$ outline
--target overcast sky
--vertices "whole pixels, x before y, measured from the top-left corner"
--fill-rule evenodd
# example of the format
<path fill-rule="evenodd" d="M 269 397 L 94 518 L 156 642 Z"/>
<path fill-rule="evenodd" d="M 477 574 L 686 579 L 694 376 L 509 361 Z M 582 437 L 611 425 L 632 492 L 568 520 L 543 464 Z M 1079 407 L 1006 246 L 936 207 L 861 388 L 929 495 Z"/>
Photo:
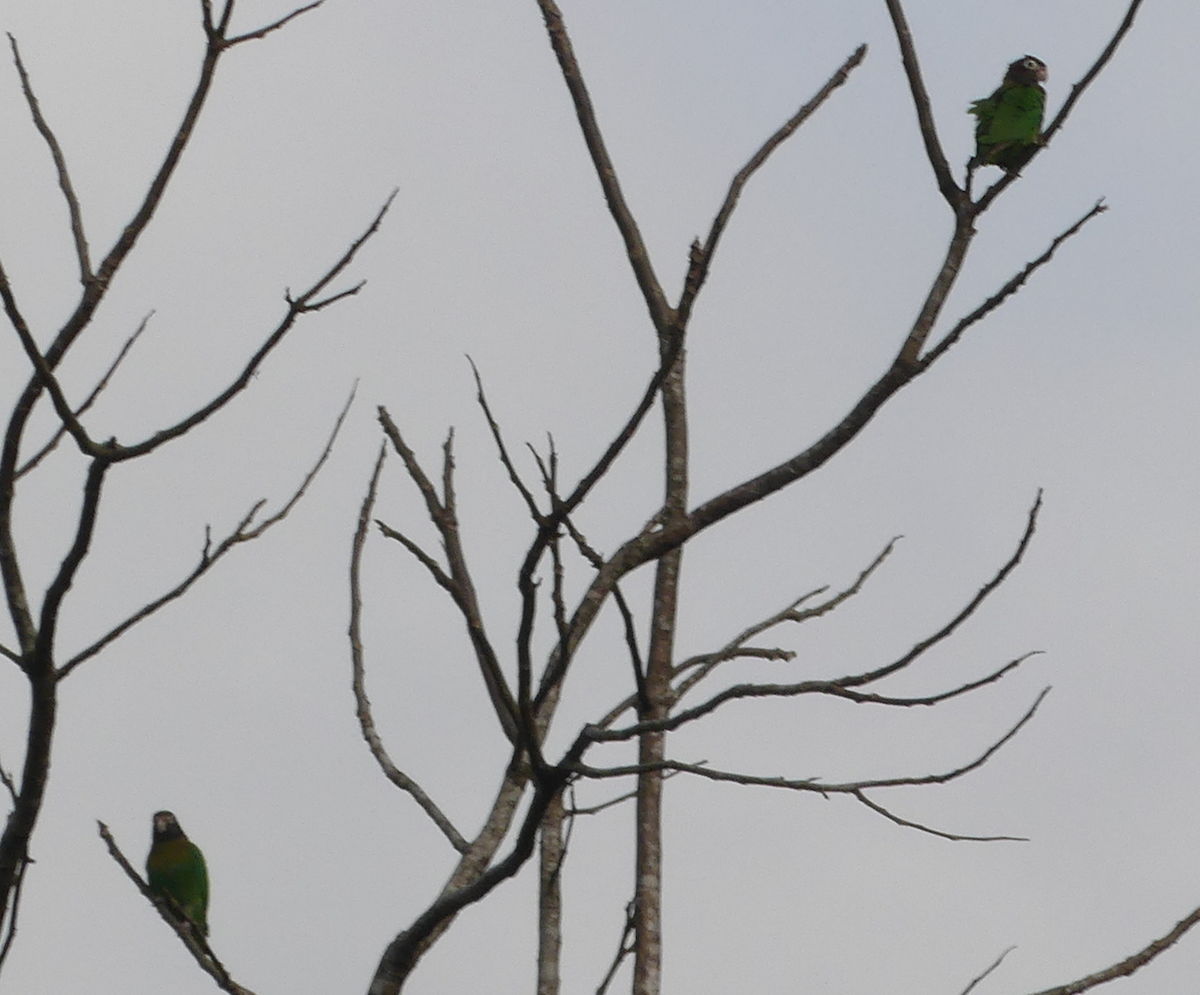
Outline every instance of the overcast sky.
<path fill-rule="evenodd" d="M 239 400 L 177 446 L 113 473 L 93 552 L 66 604 L 63 658 L 184 576 L 199 556 L 207 523 L 221 536 L 260 498 L 283 501 L 313 462 L 355 381 L 359 394 L 329 464 L 292 517 L 65 682 L 50 789 L 32 849 L 18 937 L 0 988 L 14 992 L 211 992 L 212 985 L 108 857 L 94 827 L 101 818 L 140 867 L 154 810 L 170 807 L 209 858 L 212 944 L 238 980 L 260 994 L 363 992 L 385 943 L 429 903 L 455 856 L 426 818 L 379 775 L 355 725 L 346 636 L 349 541 L 379 439 L 374 408 L 384 403 L 431 469 L 455 425 L 462 529 L 495 642 L 509 649 L 517 624 L 512 581 L 531 526 L 493 455 L 465 356 L 475 359 L 513 448 L 554 434 L 567 478 L 588 468 L 640 392 L 655 363 L 654 337 L 593 175 L 534 0 L 330 0 L 283 31 L 229 52 L 173 188 L 61 377 L 81 397 L 141 318 L 153 311 L 146 333 L 87 421 L 94 438 L 142 439 L 221 389 L 282 314 L 284 291 L 313 281 L 399 189 L 384 226 L 337 286 L 368 281 L 360 295 L 302 321 Z M 674 779 L 667 787 L 665 992 L 955 995 L 1006 947 L 1017 948 L 979 993 L 1028 993 L 1084 975 L 1135 951 L 1200 904 L 1197 697 L 1200 692 L 1200 391 L 1196 92 L 1200 6 L 1149 0 L 1131 34 L 1052 145 L 987 214 L 946 316 L 964 315 L 1101 198 L 1110 206 L 1013 300 L 898 396 L 828 468 L 700 538 L 685 554 L 679 657 L 713 648 L 810 588 L 847 584 L 895 534 L 905 537 L 866 590 L 833 616 L 778 635 L 797 660 L 731 669 L 728 679 L 799 680 L 885 663 L 946 622 L 1012 552 L 1039 487 L 1046 503 L 1027 561 L 965 628 L 890 689 L 929 694 L 1042 650 L 1004 683 L 934 710 L 883 713 L 841 702 L 742 703 L 672 740 L 672 755 L 750 773 L 835 780 L 947 770 L 978 754 L 1052 684 L 1035 722 L 981 771 L 955 785 L 878 794 L 898 814 L 954 833 L 1028 836 L 1029 843 L 952 843 L 898 827 L 847 800 Z M 669 296 L 676 297 L 692 238 L 705 232 L 732 173 L 864 41 L 868 60 L 753 182 L 728 232 L 692 324 L 689 357 L 694 504 L 803 448 L 824 433 L 892 359 L 941 259 L 952 221 L 926 163 L 882 0 L 563 0 L 563 9 L 615 162 Z M 14 35 L 72 169 L 95 256 L 109 247 L 136 206 L 184 108 L 204 48 L 197 1 L 0 0 L 0 26 Z M 373 538 L 366 559 L 368 685 L 388 747 L 468 835 L 484 815 L 508 757 L 450 605 L 396 544 Z M 968 102 L 993 90 L 1009 62 L 1028 51 L 1047 62 L 1052 114 L 1116 28 L 1124 0 L 910 0 L 907 7 L 945 147 L 958 173 L 973 148 Z M 65 208 L 11 63 L 0 67 L 0 258 L 43 343 L 73 307 L 78 288 Z M 632 882 L 631 808 L 624 806 L 577 824 L 566 869 L 564 993 L 594 992 L 616 947 Z M 527 872 L 466 913 L 420 966 L 407 992 L 531 992 L 535 881 Z M 31 588 L 49 577 L 77 515 L 81 459 L 66 446 L 21 495 L 17 523 Z M 580 524 L 605 552 L 640 528 L 660 495 L 657 415 Z M 561 707 L 554 743 L 628 693 L 628 663 L 606 618 Z M 1191 990 L 1200 971 L 1200 934 L 1112 991 L 1156 995 Z M 19 768 L 27 695 L 15 666 L 0 670 L 0 762 Z M 437 540 L 393 460 L 378 514 L 436 550 Z M 29 374 L 14 336 L 0 337 L 0 392 L 8 399 Z M 288 11 L 280 0 L 243 0 L 234 24 L 247 31 Z M 581 801 L 601 801 L 619 788 L 583 785 Z"/>

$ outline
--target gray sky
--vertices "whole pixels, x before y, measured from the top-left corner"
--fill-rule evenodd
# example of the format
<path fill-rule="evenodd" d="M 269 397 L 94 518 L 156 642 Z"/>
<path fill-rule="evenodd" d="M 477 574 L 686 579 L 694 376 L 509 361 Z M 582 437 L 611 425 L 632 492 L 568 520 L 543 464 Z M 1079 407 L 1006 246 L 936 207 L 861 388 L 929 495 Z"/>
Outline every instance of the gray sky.
<path fill-rule="evenodd" d="M 427 820 L 377 773 L 355 725 L 346 640 L 348 543 L 378 440 L 374 406 L 385 403 L 430 468 L 455 425 L 463 531 L 496 643 L 512 646 L 515 569 L 531 528 L 493 456 L 463 354 L 477 362 L 511 444 L 556 436 L 566 477 L 587 468 L 643 387 L 656 355 L 651 330 L 589 165 L 535 3 L 331 0 L 284 31 L 229 53 L 177 180 L 62 379 L 80 396 L 139 320 L 154 309 L 147 333 L 87 422 L 96 437 L 135 440 L 178 418 L 223 386 L 282 313 L 282 297 L 329 266 L 397 186 L 392 214 L 338 286 L 368 280 L 360 296 L 302 322 L 237 403 L 156 459 L 114 471 L 92 555 L 68 601 L 63 644 L 77 648 L 187 573 L 209 523 L 223 535 L 258 498 L 284 499 L 316 456 L 355 379 L 359 395 L 330 463 L 289 521 L 215 570 L 192 593 L 76 672 L 64 686 L 55 760 L 5 984 L 9 992 L 209 992 L 212 986 L 109 859 L 94 829 L 102 818 L 140 866 L 154 809 L 172 808 L 210 861 L 212 943 L 238 980 L 260 993 L 363 992 L 384 944 L 437 893 L 454 856 Z M 999 686 L 934 711 L 883 713 L 836 702 L 745 703 L 674 739 L 672 755 L 753 773 L 844 779 L 946 770 L 977 754 L 1053 684 L 1035 722 L 980 773 L 950 786 L 877 795 L 897 813 L 954 832 L 1030 836 L 1030 843 L 956 844 L 898 828 L 849 801 L 673 779 L 667 790 L 666 992 L 957 993 L 1006 946 L 1018 947 L 980 992 L 1032 992 L 1106 966 L 1161 934 L 1200 902 L 1194 865 L 1200 488 L 1194 425 L 1200 423 L 1195 105 L 1200 7 L 1155 0 L 1051 147 L 989 212 L 946 316 L 964 315 L 1102 196 L 1110 206 L 1018 295 L 908 389 L 827 469 L 698 540 L 686 553 L 680 656 L 712 648 L 808 589 L 848 583 L 894 534 L 906 537 L 866 591 L 833 616 L 778 636 L 798 659 L 729 671 L 730 680 L 836 675 L 890 660 L 949 619 L 1011 552 L 1039 486 L 1046 504 L 1027 562 L 960 633 L 891 689 L 927 693 L 970 679 L 1030 650 L 1044 651 Z M 564 11 L 616 164 L 669 295 L 675 297 L 692 237 L 705 232 L 730 176 L 861 41 L 872 46 L 865 65 L 763 170 L 742 201 L 692 324 L 689 354 L 695 502 L 787 457 L 823 434 L 892 359 L 945 247 L 951 219 L 932 182 L 882 2 L 565 1 Z M 14 34 L 73 170 L 94 252 L 106 250 L 128 219 L 182 112 L 202 51 L 198 4 L 181 0 L 0 0 L 0 26 Z M 450 606 L 396 545 L 373 539 L 367 554 L 368 681 L 381 731 L 396 758 L 469 833 L 485 812 L 507 757 Z M 907 6 L 944 142 L 958 172 L 972 150 L 968 101 L 991 92 L 1009 61 L 1028 51 L 1049 63 L 1052 114 L 1113 31 L 1125 3 L 911 1 Z M 43 342 L 73 305 L 77 285 L 66 219 L 52 169 L 8 64 L 0 73 L 0 257 Z M 629 807 L 578 824 L 566 870 L 565 992 L 594 991 L 615 948 L 632 881 Z M 414 993 L 531 991 L 534 878 L 527 873 L 463 916 L 405 989 Z M 23 497 L 18 522 L 32 582 L 49 576 L 76 513 L 80 459 L 65 447 Z M 660 488 L 656 418 L 581 523 L 609 551 L 650 515 Z M 625 695 L 629 668 L 606 617 L 561 708 L 554 743 Z M 1117 987 L 1125 995 L 1187 991 L 1200 971 L 1200 936 Z M 23 744 L 25 691 L 13 667 L 0 670 L 0 759 L 11 770 Z M 437 548 L 418 500 L 392 464 L 379 515 Z M 28 374 L 14 337 L 0 339 L 0 391 L 7 398 Z M 281 16 L 288 4 L 244 0 L 242 30 Z M 583 786 L 582 800 L 600 801 L 612 786 Z"/>

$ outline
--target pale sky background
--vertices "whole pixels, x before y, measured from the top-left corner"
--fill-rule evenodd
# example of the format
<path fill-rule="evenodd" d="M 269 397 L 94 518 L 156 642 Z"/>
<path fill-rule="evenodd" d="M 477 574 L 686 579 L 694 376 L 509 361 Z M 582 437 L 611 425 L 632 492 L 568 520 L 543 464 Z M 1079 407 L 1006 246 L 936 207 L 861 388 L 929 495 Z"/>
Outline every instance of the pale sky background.
<path fill-rule="evenodd" d="M 513 447 L 555 434 L 569 478 L 590 465 L 654 368 L 654 341 L 532 0 L 330 0 L 284 31 L 228 53 L 184 166 L 62 380 L 80 397 L 137 321 L 153 308 L 150 329 L 87 422 L 95 437 L 133 440 L 177 419 L 225 384 L 281 314 L 284 288 L 301 288 L 342 252 L 396 186 L 393 212 L 340 284 L 369 281 L 360 296 L 301 322 L 240 400 L 180 444 L 112 474 L 93 552 L 65 606 L 64 657 L 189 571 L 209 522 L 220 536 L 259 498 L 284 499 L 312 462 L 356 378 L 359 396 L 328 466 L 290 519 L 66 681 L 48 799 L 34 840 L 17 944 L 0 982 L 6 992 L 209 993 L 214 987 L 107 856 L 94 825 L 102 818 L 140 867 L 154 810 L 172 808 L 210 862 L 212 944 L 237 979 L 260 994 L 363 992 L 385 943 L 428 904 L 452 866 L 453 853 L 419 810 L 380 776 L 355 725 L 346 638 L 348 545 L 378 439 L 374 406 L 385 403 L 431 469 L 449 424 L 457 428 L 461 522 L 494 640 L 510 653 L 516 620 L 512 579 L 531 528 L 494 458 L 463 354 L 474 357 Z M 884 712 L 837 702 L 739 703 L 672 741 L 672 755 L 748 772 L 839 780 L 945 770 L 975 756 L 1053 684 L 1036 721 L 982 771 L 951 786 L 877 794 L 899 814 L 955 832 L 1030 836 L 1030 843 L 957 844 L 896 827 L 850 801 L 674 779 L 667 789 L 665 992 L 954 995 L 1008 945 L 1017 948 L 979 993 L 1029 993 L 1100 969 L 1141 947 L 1200 903 L 1197 697 L 1200 693 L 1200 531 L 1197 138 L 1199 6 L 1179 0 L 1148 0 L 1133 32 L 1050 148 L 988 213 L 946 317 L 966 313 L 1102 196 L 1111 206 L 1017 297 L 898 397 L 829 468 L 701 538 L 686 552 L 680 656 L 712 648 L 809 588 L 847 583 L 894 534 L 906 537 L 866 591 L 834 616 L 778 636 L 797 661 L 731 669 L 729 679 L 791 680 L 850 672 L 890 660 L 946 621 L 1009 555 L 1039 486 L 1046 506 L 1028 559 L 971 623 L 890 689 L 925 694 L 965 681 L 1031 649 L 1044 651 L 1002 684 L 935 710 Z M 705 232 L 732 173 L 862 41 L 872 46 L 864 67 L 765 168 L 744 197 L 693 320 L 689 356 L 695 503 L 806 446 L 840 416 L 892 358 L 943 252 L 951 218 L 930 177 L 882 0 L 564 0 L 564 12 L 614 158 L 669 295 L 675 298 L 691 238 Z M 203 50 L 197 1 L 0 0 L 0 27 L 14 34 L 73 170 L 96 257 L 125 225 L 181 114 Z M 449 603 L 396 545 L 374 538 L 367 553 L 368 680 L 381 731 L 396 758 L 470 835 L 478 827 L 507 757 Z M 967 103 L 992 91 L 1010 60 L 1030 51 L 1048 62 L 1051 114 L 1105 43 L 1125 8 L 1120 0 L 910 0 L 908 10 L 945 144 L 958 172 L 972 149 Z M 43 342 L 74 305 L 74 256 L 50 160 L 29 120 L 14 68 L 4 59 L 0 83 L 0 257 Z M 594 992 L 615 949 L 631 885 L 631 807 L 580 822 L 566 867 L 564 993 Z M 461 917 L 405 989 L 415 994 L 532 991 L 535 877 L 528 871 Z M 31 585 L 48 577 L 75 522 L 81 459 L 66 445 L 20 498 L 18 525 Z M 649 516 L 659 495 L 658 415 L 580 524 L 608 552 Z M 607 617 L 559 713 L 555 744 L 627 692 L 628 663 Z M 1200 972 L 1200 934 L 1109 992 L 1157 995 L 1193 990 Z M 27 693 L 13 666 L 0 668 L 0 760 L 19 768 Z M 394 460 L 379 514 L 437 547 Z M 28 371 L 14 336 L 0 337 L 0 392 L 9 399 Z M 278 0 L 244 0 L 236 24 L 250 30 L 290 9 Z M 611 784 L 580 789 L 588 803 L 617 792 Z"/>

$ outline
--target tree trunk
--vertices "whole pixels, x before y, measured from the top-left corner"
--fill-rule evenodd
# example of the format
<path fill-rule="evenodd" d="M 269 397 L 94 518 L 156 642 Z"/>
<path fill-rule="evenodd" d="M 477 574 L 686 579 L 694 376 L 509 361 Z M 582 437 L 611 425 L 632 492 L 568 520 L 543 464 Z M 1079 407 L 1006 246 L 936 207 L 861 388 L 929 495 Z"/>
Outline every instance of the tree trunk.
<path fill-rule="evenodd" d="M 633 995 L 658 995 L 661 986 L 662 914 L 662 800 L 663 778 L 660 770 L 639 774 L 636 819 L 637 841 L 635 899 L 635 929 Z M 677 549 L 660 558 L 656 572 L 651 635 L 646 674 L 647 699 L 638 710 L 642 721 L 666 717 L 673 704 L 671 678 L 682 549 Z M 687 430 L 684 384 L 685 356 L 682 349 L 663 387 L 666 474 L 664 510 L 667 520 L 686 511 L 688 475 Z M 639 764 L 648 764 L 665 759 L 665 733 L 651 732 L 639 737 Z"/>

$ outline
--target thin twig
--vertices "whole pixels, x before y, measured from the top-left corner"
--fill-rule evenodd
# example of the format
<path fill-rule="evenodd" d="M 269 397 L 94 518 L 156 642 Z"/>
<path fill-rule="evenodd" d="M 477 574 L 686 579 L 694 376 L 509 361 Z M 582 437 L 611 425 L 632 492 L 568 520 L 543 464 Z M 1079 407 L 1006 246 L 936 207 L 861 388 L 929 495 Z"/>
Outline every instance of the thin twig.
<path fill-rule="evenodd" d="M 473 360 L 469 355 L 467 360 L 471 367 L 477 389 L 477 402 L 483 411 L 497 449 L 499 457 L 509 476 L 510 481 L 518 491 L 525 502 L 531 518 L 539 524 L 543 517 L 531 492 L 521 478 L 510 457 L 499 426 L 492 413 L 486 397 L 481 376 Z"/>
<path fill-rule="evenodd" d="M 990 842 L 1006 841 L 1021 842 L 1028 842 L 1028 838 L 1003 835 L 979 836 L 955 834 L 940 830 L 900 817 L 883 806 L 871 800 L 861 790 L 851 793 L 854 797 L 868 808 L 892 822 L 906 828 L 911 828 L 930 835 L 953 841 Z"/>
<path fill-rule="evenodd" d="M 1008 298 L 1017 293 L 1033 273 L 1051 260 L 1061 244 L 1079 232 L 1087 222 L 1107 210 L 1102 200 L 1098 201 L 1089 211 L 1070 227 L 1055 237 L 1043 254 L 1027 264 L 995 293 L 962 319 L 932 348 L 920 359 L 920 369 L 926 368 L 957 342 L 966 330 L 1002 305 Z"/>
<path fill-rule="evenodd" d="M 1131 30 L 1135 17 L 1144 0 L 1132 0 L 1125 15 L 1109 43 L 1083 77 L 1072 86 L 1070 94 L 1050 125 L 1046 128 L 1042 136 L 1042 143 L 1046 145 L 1055 133 L 1060 129 L 1082 95 L 1111 59 L 1127 33 Z"/>
<path fill-rule="evenodd" d="M 1015 948 L 1015 946 L 1010 946 L 999 955 L 992 964 L 987 967 L 982 973 L 973 979 L 959 995 L 968 995 L 979 983 L 985 979 L 999 967 L 1004 960 Z"/>
<path fill-rule="evenodd" d="M 862 63 L 869 47 L 862 43 L 845 61 L 815 95 L 772 135 L 767 139 L 734 177 L 702 247 L 698 245 L 693 246 L 688 274 L 677 310 L 681 324 L 686 324 L 694 301 L 707 276 L 719 241 L 736 207 L 741 194 L 750 179 L 776 149 L 795 133 L 805 121 L 815 113 L 834 91 L 846 82 L 850 73 Z"/>
<path fill-rule="evenodd" d="M 8 36 L 14 60 L 34 123 L 47 145 L 54 161 L 59 184 L 68 208 L 70 222 L 79 269 L 81 283 L 86 285 L 93 277 L 80 205 L 72 184 L 65 158 L 57 138 L 45 118 L 32 88 L 31 82 L 21 57 L 16 39 L 10 32 Z"/>
<path fill-rule="evenodd" d="M 457 590 L 454 582 L 430 554 L 426 553 L 415 541 L 382 521 L 376 519 L 376 525 L 382 535 L 399 543 L 428 570 L 436 583 L 453 596 L 457 596 Z"/>
<path fill-rule="evenodd" d="M 292 20 L 322 5 L 325 0 L 315 0 L 315 1 L 295 10 L 281 18 L 257 30 L 233 37 L 226 40 L 225 47 L 231 47 L 247 41 L 260 39 L 284 26 Z"/>
<path fill-rule="evenodd" d="M 140 457 L 185 434 L 223 408 L 246 387 L 270 352 L 279 344 L 301 315 L 358 292 L 363 283 L 326 300 L 314 303 L 316 297 L 352 260 L 365 242 L 377 232 L 395 196 L 394 190 L 368 227 L 333 265 L 307 290 L 296 298 L 287 295 L 287 310 L 284 317 L 246 364 L 237 378 L 213 399 L 174 425 L 156 432 L 144 441 L 130 445 L 119 445 L 115 438 L 101 444 L 93 440 L 76 417 L 55 376 L 50 358 L 41 353 L 25 323 L 15 311 L 15 303 L 6 280 L 0 272 L 0 297 L 40 381 L 49 394 L 60 420 L 84 454 L 107 463 L 116 463 Z"/>
<path fill-rule="evenodd" d="M 622 803 L 636 798 L 637 794 L 636 789 L 596 805 L 581 807 L 574 804 L 574 791 L 572 791 L 572 806 L 567 812 L 572 816 L 583 816 L 597 814 Z M 663 774 L 664 781 L 676 776 L 680 772 L 674 771 L 668 771 Z M 708 761 L 699 761 L 699 765 L 704 765 Z"/>
<path fill-rule="evenodd" d="M 621 964 L 628 956 L 634 952 L 634 947 L 629 944 L 630 937 L 634 934 L 636 918 L 635 901 L 631 900 L 626 907 L 626 922 L 613 961 L 596 991 L 596 995 L 605 995 L 609 986 Z"/>

